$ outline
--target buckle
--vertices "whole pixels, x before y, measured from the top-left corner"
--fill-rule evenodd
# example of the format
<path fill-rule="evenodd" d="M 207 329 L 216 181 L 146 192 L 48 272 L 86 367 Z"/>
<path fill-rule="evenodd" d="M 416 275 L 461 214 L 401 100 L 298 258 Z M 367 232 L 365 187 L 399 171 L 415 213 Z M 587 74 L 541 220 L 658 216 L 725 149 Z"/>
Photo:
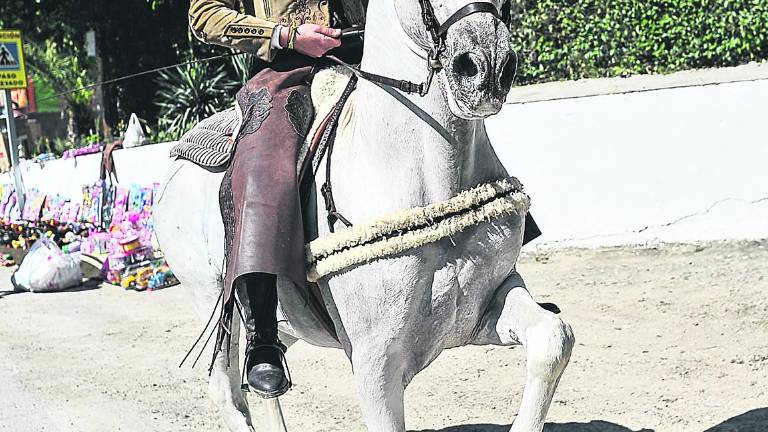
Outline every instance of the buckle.
<path fill-rule="evenodd" d="M 400 90 L 407 93 L 412 93 L 417 90 L 414 90 L 414 84 L 410 82 L 405 80 L 401 80 L 399 83 L 398 88 Z"/>

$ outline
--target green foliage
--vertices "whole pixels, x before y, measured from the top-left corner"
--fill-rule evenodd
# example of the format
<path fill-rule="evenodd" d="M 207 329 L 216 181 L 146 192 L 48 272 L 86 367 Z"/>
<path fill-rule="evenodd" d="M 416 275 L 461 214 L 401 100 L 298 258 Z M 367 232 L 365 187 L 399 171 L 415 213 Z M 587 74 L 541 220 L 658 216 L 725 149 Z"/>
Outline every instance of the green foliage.
<path fill-rule="evenodd" d="M 44 46 L 47 41 L 54 41 L 59 50 L 74 54 L 82 66 L 91 70 L 86 83 L 112 79 L 178 62 L 189 48 L 187 8 L 190 0 L 0 0 L 0 28 L 20 29 L 25 42 L 25 49 L 28 44 Z M 102 87 L 104 102 L 103 106 L 107 124 L 114 127 L 135 112 L 142 118 L 157 119 L 157 107 L 150 102 L 158 89 L 151 75 L 137 78 Z M 96 33 L 96 45 L 101 67 L 96 68 L 96 58 L 89 58 L 85 48 L 85 36 L 90 29 Z M 91 122 L 82 126 L 95 127 Z M 97 72 L 100 68 L 101 76 Z"/>
<path fill-rule="evenodd" d="M 82 65 L 77 56 L 63 48 L 54 42 L 49 40 L 40 45 L 29 43 L 25 45 L 26 50 L 27 62 L 34 71 L 44 76 L 47 81 L 51 84 L 56 92 L 62 92 L 86 86 L 88 82 L 87 68 Z M 75 104 L 86 105 L 90 103 L 93 95 L 93 90 L 83 90 L 64 95 L 68 102 Z"/>
<path fill-rule="evenodd" d="M 232 67 L 230 75 L 243 87 L 251 77 L 251 71 L 255 63 L 255 57 L 248 54 L 241 54 L 231 57 L 231 67 Z"/>
<path fill-rule="evenodd" d="M 161 72 L 158 81 L 159 89 L 154 102 L 160 109 L 158 124 L 158 129 L 166 132 L 165 137 L 176 139 L 198 122 L 221 110 L 233 105 L 233 93 L 240 84 L 230 78 L 224 65 L 216 67 L 208 63 L 199 63 L 175 67 L 177 68 Z"/>
<path fill-rule="evenodd" d="M 59 157 L 66 151 L 77 148 L 76 144 L 72 141 L 67 139 L 55 138 L 52 143 L 50 147 L 50 152 Z"/>
<path fill-rule="evenodd" d="M 663 73 L 696 68 L 731 66 L 768 58 L 768 1 L 760 0 L 512 0 L 513 16 L 511 44 L 513 48 L 521 52 L 523 59 L 517 82 L 524 84 L 557 80 L 653 73 Z"/>
<path fill-rule="evenodd" d="M 62 93 L 85 86 L 88 82 L 88 72 L 75 54 L 50 39 L 41 44 L 37 44 L 29 42 L 25 45 L 27 62 L 31 69 L 36 73 L 43 76 L 56 93 Z M 93 127 L 93 113 L 90 105 L 93 95 L 93 90 L 83 90 L 77 92 L 67 93 L 62 96 L 71 122 L 70 126 L 72 134 L 79 134 L 88 133 Z"/>
<path fill-rule="evenodd" d="M 55 96 L 56 92 L 48 80 L 42 75 L 33 72 L 33 77 L 35 84 L 35 90 L 38 102 L 37 105 L 38 112 L 58 112 L 60 109 L 59 102 Z"/>

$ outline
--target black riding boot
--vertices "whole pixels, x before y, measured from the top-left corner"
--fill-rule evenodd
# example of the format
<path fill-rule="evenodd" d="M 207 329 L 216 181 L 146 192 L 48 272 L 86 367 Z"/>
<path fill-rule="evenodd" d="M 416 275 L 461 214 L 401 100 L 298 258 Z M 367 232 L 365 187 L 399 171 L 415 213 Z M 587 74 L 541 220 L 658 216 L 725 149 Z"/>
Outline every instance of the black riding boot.
<path fill-rule="evenodd" d="M 278 339 L 276 311 L 277 307 L 277 296 L 276 275 L 255 273 L 241 276 L 235 282 L 235 288 L 242 310 L 247 341 L 245 369 L 247 381 L 253 392 L 263 398 L 272 398 L 280 396 L 287 392 L 291 385 L 285 374 L 283 363 L 284 353 L 286 348 Z"/>

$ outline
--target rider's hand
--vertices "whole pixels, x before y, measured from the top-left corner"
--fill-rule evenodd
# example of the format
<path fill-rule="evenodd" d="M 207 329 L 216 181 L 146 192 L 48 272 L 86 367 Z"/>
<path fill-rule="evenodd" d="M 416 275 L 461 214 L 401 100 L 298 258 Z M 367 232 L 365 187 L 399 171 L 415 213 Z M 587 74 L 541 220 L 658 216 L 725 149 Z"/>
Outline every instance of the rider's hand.
<path fill-rule="evenodd" d="M 334 29 L 315 24 L 306 23 L 299 26 L 297 30 L 297 34 L 295 38 L 294 49 L 298 52 L 314 58 L 320 57 L 328 51 L 341 45 L 341 29 Z M 284 27 L 281 33 L 281 44 L 284 48 L 288 46 L 288 37 L 289 29 Z"/>

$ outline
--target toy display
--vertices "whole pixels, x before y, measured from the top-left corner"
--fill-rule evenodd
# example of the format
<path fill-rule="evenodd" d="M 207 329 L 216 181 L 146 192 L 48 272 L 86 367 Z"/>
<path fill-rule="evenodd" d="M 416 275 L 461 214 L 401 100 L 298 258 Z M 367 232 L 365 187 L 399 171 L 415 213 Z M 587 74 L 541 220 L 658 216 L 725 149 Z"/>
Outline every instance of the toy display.
<path fill-rule="evenodd" d="M 28 221 L 38 221 L 40 217 L 42 208 L 45 201 L 46 196 L 35 189 L 32 189 L 27 192 L 27 199 L 22 214 L 22 219 Z"/>
<path fill-rule="evenodd" d="M 112 284 L 140 291 L 164 288 L 179 283 L 165 262 L 160 252 L 155 250 L 152 245 L 153 225 L 151 215 L 153 199 L 160 184 L 154 184 L 150 187 L 134 185 L 129 188 L 121 186 L 109 186 L 100 181 L 93 185 L 83 187 L 81 199 L 76 202 L 57 195 L 44 195 L 35 190 L 29 190 L 23 212 L 18 209 L 14 187 L 10 185 L 0 185 L 0 245 L 10 249 L 28 250 L 39 239 L 48 239 L 58 246 L 64 254 L 80 253 L 103 258 L 102 277 Z M 0 255 L 0 265 L 14 265 L 13 257 Z"/>
<path fill-rule="evenodd" d="M 2 254 L 2 256 L 0 256 L 0 266 L 6 267 L 10 267 L 16 265 L 16 263 L 14 259 L 11 254 Z"/>
<path fill-rule="evenodd" d="M 98 183 L 93 186 L 83 186 L 83 197 L 80 215 L 80 221 L 90 223 L 97 226 L 101 225 L 102 197 L 102 185 Z"/>

